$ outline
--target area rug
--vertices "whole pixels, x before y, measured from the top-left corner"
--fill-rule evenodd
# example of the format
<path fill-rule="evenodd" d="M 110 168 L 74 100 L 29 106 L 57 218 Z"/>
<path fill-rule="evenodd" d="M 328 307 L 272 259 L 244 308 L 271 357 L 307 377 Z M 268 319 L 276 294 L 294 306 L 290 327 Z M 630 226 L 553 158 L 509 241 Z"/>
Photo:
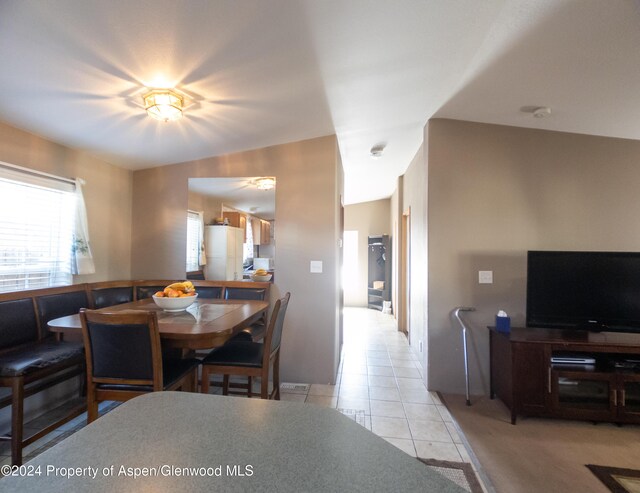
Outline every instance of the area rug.
<path fill-rule="evenodd" d="M 613 493 L 640 493 L 640 470 L 619 468 L 587 464 L 586 467 L 590 469 L 593 474 Z"/>
<path fill-rule="evenodd" d="M 483 490 L 470 463 L 418 458 L 418 460 L 422 462 L 432 469 L 471 493 L 482 493 Z"/>

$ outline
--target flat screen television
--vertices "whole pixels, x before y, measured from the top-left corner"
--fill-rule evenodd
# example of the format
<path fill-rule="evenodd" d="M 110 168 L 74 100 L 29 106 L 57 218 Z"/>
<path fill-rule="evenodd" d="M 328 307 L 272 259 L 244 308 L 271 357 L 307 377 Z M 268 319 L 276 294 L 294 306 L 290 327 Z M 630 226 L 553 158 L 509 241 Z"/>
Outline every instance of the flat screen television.
<path fill-rule="evenodd" d="M 537 327 L 576 330 L 640 332 L 640 253 L 623 252 L 528 251 L 527 267 L 526 323 L 528 327 Z"/>

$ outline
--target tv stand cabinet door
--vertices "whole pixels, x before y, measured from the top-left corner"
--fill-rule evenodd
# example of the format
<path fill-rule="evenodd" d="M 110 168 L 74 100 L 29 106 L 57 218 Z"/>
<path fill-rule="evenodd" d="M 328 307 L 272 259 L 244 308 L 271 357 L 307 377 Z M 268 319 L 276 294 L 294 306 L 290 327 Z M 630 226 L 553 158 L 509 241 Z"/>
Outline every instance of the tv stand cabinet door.
<path fill-rule="evenodd" d="M 550 366 L 550 352 L 547 345 L 528 343 L 513 343 L 513 377 L 515 409 L 517 414 L 540 416 L 549 414 L 550 394 L 550 382 L 549 378 Z"/>

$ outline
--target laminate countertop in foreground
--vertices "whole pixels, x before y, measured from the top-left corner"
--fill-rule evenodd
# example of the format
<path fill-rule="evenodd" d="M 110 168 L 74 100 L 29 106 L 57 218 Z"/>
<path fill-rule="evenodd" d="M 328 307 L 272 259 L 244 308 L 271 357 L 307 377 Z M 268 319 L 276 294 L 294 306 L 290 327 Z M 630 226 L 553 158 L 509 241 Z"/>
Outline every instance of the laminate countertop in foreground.
<path fill-rule="evenodd" d="M 463 492 L 461 488 L 335 410 L 298 403 L 176 392 L 157 392 L 138 397 L 125 403 L 22 466 L 22 473 L 32 475 L 7 477 L 0 480 L 0 492 L 67 492 L 250 491 L 297 492 L 340 491 Z"/>

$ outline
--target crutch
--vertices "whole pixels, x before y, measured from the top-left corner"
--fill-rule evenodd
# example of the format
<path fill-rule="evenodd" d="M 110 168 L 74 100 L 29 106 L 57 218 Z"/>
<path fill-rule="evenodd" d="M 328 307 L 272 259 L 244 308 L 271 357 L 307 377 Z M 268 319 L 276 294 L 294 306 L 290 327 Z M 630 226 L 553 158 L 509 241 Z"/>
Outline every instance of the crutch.
<path fill-rule="evenodd" d="M 463 344 L 464 360 L 465 378 L 466 398 L 466 402 L 467 406 L 471 405 L 470 397 L 469 384 L 468 358 L 467 343 L 467 329 L 464 323 L 459 314 L 459 312 L 466 312 L 475 311 L 475 307 L 457 307 L 454 311 L 454 315 L 460 324 L 462 328 Z"/>

